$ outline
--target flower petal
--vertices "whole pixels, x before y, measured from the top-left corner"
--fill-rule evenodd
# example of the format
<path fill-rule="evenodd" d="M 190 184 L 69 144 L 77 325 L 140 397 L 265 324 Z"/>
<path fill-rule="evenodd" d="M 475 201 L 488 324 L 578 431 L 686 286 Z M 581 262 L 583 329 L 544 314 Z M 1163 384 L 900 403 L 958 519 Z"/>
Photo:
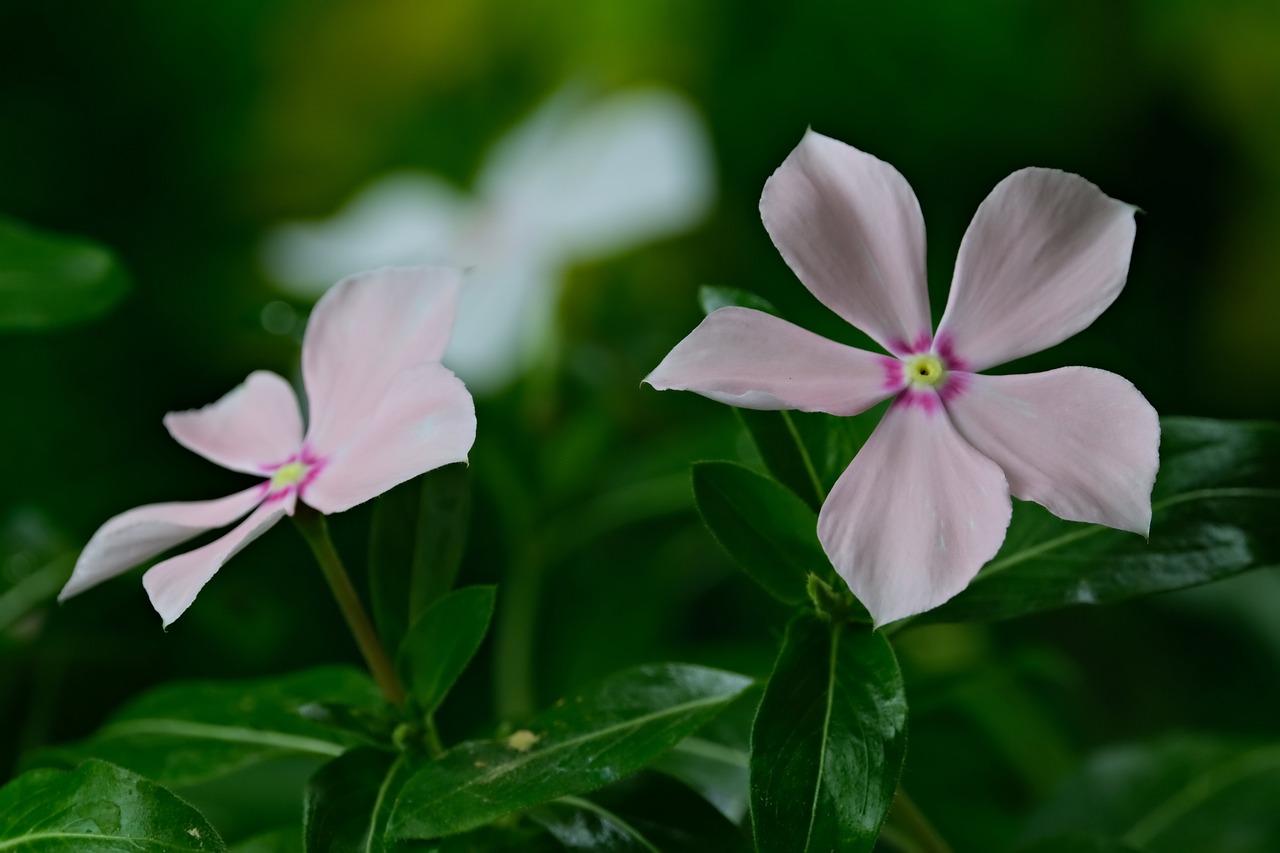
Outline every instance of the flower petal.
<path fill-rule="evenodd" d="M 343 511 L 370 499 L 411 478 L 451 462 L 465 461 L 475 437 L 476 422 L 473 402 L 463 383 L 440 364 L 421 364 L 398 375 L 364 425 L 364 430 L 331 456 L 313 482 L 304 487 L 302 500 L 325 514 Z"/>
<path fill-rule="evenodd" d="M 834 566 L 879 625 L 931 609 L 960 592 L 1001 546 L 1012 511 L 1006 480 L 997 465 L 974 449 L 957 433 L 942 407 L 899 403 L 894 404 L 831 491 L 819 514 L 818 535 Z"/>
<path fill-rule="evenodd" d="M 276 374 L 266 371 L 255 371 L 240 385 L 214 403 L 197 410 L 168 413 L 163 422 L 173 438 L 188 449 L 224 467 L 242 472 L 260 474 L 284 461 L 299 450 L 303 435 L 302 422 L 296 396 L 288 382 Z"/>
<path fill-rule="evenodd" d="M 963 391 L 945 403 L 958 431 L 980 451 L 1003 467 L 1013 496 L 1037 502 L 1064 519 L 1097 523 L 1146 535 L 1151 522 L 1151 493 L 1158 467 L 1159 423 L 1156 411 L 1129 381 L 1109 372 L 1083 367 L 1070 367 L 1037 374 L 994 376 L 973 375 Z"/>
<path fill-rule="evenodd" d="M 191 605 L 200 590 L 225 562 L 272 526 L 284 515 L 292 511 L 294 501 L 293 494 L 282 499 L 265 502 L 235 528 L 220 538 L 192 551 L 177 555 L 154 566 L 143 576 L 143 584 L 155 609 L 161 615 L 165 629 Z"/>
<path fill-rule="evenodd" d="M 477 194 L 512 232 L 506 239 L 525 251 L 495 260 L 509 264 L 530 262 L 529 249 L 562 264 L 567 259 L 601 258 L 661 236 L 685 231 L 704 215 L 713 197 L 713 165 L 706 128 L 693 105 L 671 92 L 658 89 L 630 89 L 594 101 L 572 86 L 565 86 L 494 146 L 477 181 Z"/>
<path fill-rule="evenodd" d="M 897 355 L 911 351 L 922 337 L 927 342 L 931 327 L 925 272 L 925 236 L 923 218 L 915 196 L 906 180 L 890 165 L 841 142 L 810 131 L 766 183 L 760 205 L 763 222 L 777 248 L 796 275 L 822 303 Z"/>
<path fill-rule="evenodd" d="M 964 370 L 980 370 L 1053 346 L 1085 328 L 1115 300 L 1125 283 L 1136 226 L 1132 206 L 1106 196 L 1097 186 L 1074 174 L 1032 167 L 1018 171 L 1001 181 L 979 207 L 962 241 L 948 304 L 938 329 L 938 341 L 957 355 Z"/>
<path fill-rule="evenodd" d="M 453 335 L 442 361 L 462 378 L 473 393 L 481 394 L 500 390 L 544 348 L 553 335 L 558 272 L 529 254 L 503 257 L 503 252 L 495 252 L 491 258 L 481 258 L 476 268 L 468 273 L 466 285 L 460 295 Z"/>
<path fill-rule="evenodd" d="M 305 220 L 281 224 L 266 236 L 261 251 L 261 263 L 268 276 L 289 291 L 308 296 L 320 295 L 339 279 L 358 272 L 388 266 L 408 266 L 420 264 L 463 263 L 455 254 L 462 228 L 472 214 L 472 203 L 440 177 L 421 172 L 404 171 L 385 174 L 364 187 L 339 211 L 328 220 Z"/>
<path fill-rule="evenodd" d="M 362 428 L 396 376 L 405 369 L 424 362 L 438 362 L 446 348 L 456 308 L 461 272 L 454 268 L 430 267 L 380 270 L 343 279 L 321 298 L 312 314 L 303 342 L 303 377 L 309 401 L 310 422 L 307 434 L 308 445 L 320 456 L 332 452 Z"/>
<path fill-rule="evenodd" d="M 730 405 L 758 409 L 795 409 L 851 416 L 865 410 L 903 388 L 901 361 L 836 343 L 767 313 L 739 307 L 725 307 L 710 313 L 697 328 L 678 344 L 644 381 L 659 390 L 689 390 Z"/>
<path fill-rule="evenodd" d="M 96 531 L 80 554 L 71 577 L 58 596 L 61 601 L 125 572 L 143 562 L 205 531 L 225 526 L 250 512 L 266 495 L 265 483 L 217 500 L 194 502 L 174 502 L 148 505 L 132 509 L 110 519 Z"/>

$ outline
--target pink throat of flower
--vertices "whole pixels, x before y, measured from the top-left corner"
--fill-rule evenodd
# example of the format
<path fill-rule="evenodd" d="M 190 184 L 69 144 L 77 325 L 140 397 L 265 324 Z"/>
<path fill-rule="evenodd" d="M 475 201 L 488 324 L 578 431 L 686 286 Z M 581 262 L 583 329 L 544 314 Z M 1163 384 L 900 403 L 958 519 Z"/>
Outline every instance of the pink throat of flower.
<path fill-rule="evenodd" d="M 323 469 L 326 461 L 315 455 L 305 446 L 302 450 L 280 463 L 266 467 L 263 473 L 271 476 L 267 484 L 268 490 L 265 500 L 269 502 L 282 500 L 291 495 L 301 498 L 305 489 Z"/>
<path fill-rule="evenodd" d="M 969 375 L 964 372 L 966 365 L 955 353 L 952 341 L 945 334 L 935 339 L 926 333 L 910 344 L 900 340 L 901 348 L 894 346 L 896 357 L 882 357 L 881 364 L 884 374 L 884 389 L 896 395 L 893 405 L 917 406 L 930 414 L 940 411 L 943 405 L 966 391 L 969 385 Z"/>

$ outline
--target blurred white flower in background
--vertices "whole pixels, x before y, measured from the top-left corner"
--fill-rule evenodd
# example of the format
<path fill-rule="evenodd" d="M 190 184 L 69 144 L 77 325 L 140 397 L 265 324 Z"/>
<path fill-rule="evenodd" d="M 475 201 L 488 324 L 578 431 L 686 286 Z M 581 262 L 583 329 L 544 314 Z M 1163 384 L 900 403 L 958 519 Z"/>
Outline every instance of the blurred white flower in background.
<path fill-rule="evenodd" d="M 561 90 L 493 145 L 468 195 L 431 173 L 398 171 L 373 180 L 330 220 L 285 223 L 266 236 L 261 257 L 268 277 L 286 290 L 302 296 L 318 295 L 336 278 L 377 267 L 448 263 L 472 268 L 463 289 L 453 338 L 443 361 L 479 393 L 497 390 L 519 373 L 552 337 L 556 299 L 566 271 L 576 263 L 601 259 L 654 240 L 687 231 L 704 217 L 714 197 L 714 169 L 707 131 L 694 106 L 673 92 L 650 88 L 622 91 L 592 101 L 572 86 Z"/>

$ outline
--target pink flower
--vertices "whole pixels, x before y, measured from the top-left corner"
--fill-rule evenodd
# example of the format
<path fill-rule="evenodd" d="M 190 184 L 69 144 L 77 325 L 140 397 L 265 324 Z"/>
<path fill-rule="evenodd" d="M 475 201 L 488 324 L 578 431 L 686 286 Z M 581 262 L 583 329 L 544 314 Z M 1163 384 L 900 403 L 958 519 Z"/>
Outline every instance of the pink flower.
<path fill-rule="evenodd" d="M 344 511 L 430 469 L 466 459 L 477 428 L 472 399 L 461 381 L 438 363 L 448 341 L 457 301 L 460 272 L 449 268 L 387 269 L 350 277 L 330 289 L 314 308 L 303 342 L 301 367 L 311 415 L 305 434 L 298 402 L 290 384 L 274 373 L 259 370 L 218 401 L 199 410 L 171 413 L 163 420 L 174 440 L 221 466 L 266 479 L 241 492 L 213 501 L 153 504 L 133 509 L 109 520 L 91 537 L 58 599 L 65 599 L 131 568 L 199 534 L 245 517 L 234 529 L 209 544 L 158 563 L 145 574 L 143 583 L 166 628 L 190 606 L 200 589 L 228 559 L 303 502 L 325 514 Z"/>
<path fill-rule="evenodd" d="M 1098 523 L 1147 535 L 1151 516 L 1150 495 L 1158 465 L 1159 426 L 1156 412 L 1128 380 L 1104 371 L 1076 366 L 1030 375 L 985 376 L 978 372 L 1058 343 L 1087 327 L 1118 296 L 1126 277 L 1135 229 L 1132 206 L 1113 200 L 1079 176 L 1047 169 L 1024 169 L 1003 180 L 981 204 L 962 241 L 947 307 L 935 334 L 931 327 L 925 272 L 924 219 L 906 180 L 892 166 L 840 142 L 810 131 L 766 184 L 760 206 L 765 227 L 787 263 L 816 298 L 893 354 L 888 356 L 844 346 L 757 310 L 729 307 L 711 313 L 645 380 L 658 389 L 690 390 L 731 405 L 759 409 L 795 409 L 851 416 L 893 396 L 888 413 L 834 486 L 821 509 L 817 534 L 834 566 L 879 625 L 936 607 L 962 590 L 1000 547 L 1011 517 L 1010 495 L 1037 502 L 1064 519 Z"/>

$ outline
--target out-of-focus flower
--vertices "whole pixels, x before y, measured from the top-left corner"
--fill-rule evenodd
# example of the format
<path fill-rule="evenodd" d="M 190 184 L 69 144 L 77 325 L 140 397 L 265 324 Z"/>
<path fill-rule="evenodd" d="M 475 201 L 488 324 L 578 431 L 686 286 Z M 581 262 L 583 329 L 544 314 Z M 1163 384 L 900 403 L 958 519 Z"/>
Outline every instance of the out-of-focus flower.
<path fill-rule="evenodd" d="M 1129 381 L 1108 372 L 1077 366 L 1031 375 L 981 376 L 980 371 L 1054 345 L 1087 327 L 1118 296 L 1126 278 L 1135 229 L 1132 206 L 1113 200 L 1079 176 L 1046 169 L 1024 169 L 1003 180 L 980 206 L 961 243 L 949 300 L 935 335 L 932 330 L 925 275 L 923 218 L 906 180 L 891 166 L 845 144 L 810 131 L 766 184 L 760 204 L 764 225 L 787 263 L 816 298 L 892 353 L 888 357 L 832 342 L 763 312 L 728 306 L 712 313 L 646 379 L 654 388 L 691 390 L 731 405 L 761 409 L 795 409 L 851 416 L 893 396 L 888 412 L 828 495 L 819 515 L 818 536 L 834 566 L 879 625 L 935 607 L 961 591 L 1000 547 L 1011 515 L 1010 495 L 1037 502 L 1061 517 L 1147 534 L 1151 516 L 1150 495 L 1158 465 L 1159 424 L 1155 411 Z"/>
<path fill-rule="evenodd" d="M 649 241 L 685 231 L 700 220 L 713 200 L 713 170 L 706 130 L 693 107 L 673 93 L 655 89 L 625 91 L 591 103 L 573 89 L 562 91 L 494 145 L 478 174 L 472 195 L 463 195 L 437 176 L 401 171 L 375 180 L 329 221 L 286 223 L 267 236 L 262 253 L 267 276 L 297 294 L 312 294 L 338 276 L 384 264 L 447 263 L 471 268 L 462 290 L 455 333 L 444 359 L 475 391 L 495 391 L 517 374 L 550 339 L 556 297 L 566 269 L 576 263 L 603 258 Z"/>
<path fill-rule="evenodd" d="M 167 414 L 164 423 L 175 441 L 221 466 L 267 479 L 239 493 L 218 500 L 146 505 L 108 520 L 87 543 L 59 600 L 66 598 L 117 575 L 201 533 L 243 519 L 233 530 L 211 543 L 160 562 L 147 572 L 142 581 L 166 628 L 187 609 L 206 582 L 233 555 L 295 508 L 299 500 L 325 514 L 344 511 L 430 469 L 465 459 L 474 440 L 476 423 L 472 399 L 460 380 L 438 362 L 449 340 L 461 275 L 455 268 L 386 269 L 347 278 L 332 288 L 316 305 L 302 343 L 302 374 L 309 404 L 309 421 L 305 434 L 297 397 L 287 381 L 272 372 L 258 371 L 215 403 L 198 410 Z"/>

